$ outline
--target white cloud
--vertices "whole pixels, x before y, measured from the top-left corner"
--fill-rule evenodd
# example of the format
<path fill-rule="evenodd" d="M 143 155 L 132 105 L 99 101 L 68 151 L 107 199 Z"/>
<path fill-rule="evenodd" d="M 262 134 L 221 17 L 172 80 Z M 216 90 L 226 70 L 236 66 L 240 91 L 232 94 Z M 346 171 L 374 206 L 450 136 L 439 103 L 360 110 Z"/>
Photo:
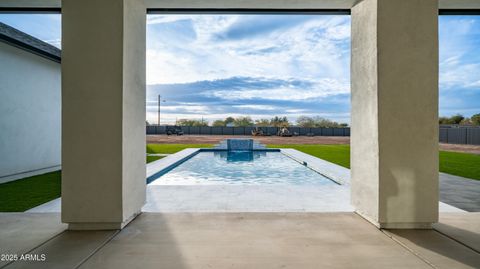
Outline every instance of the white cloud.
<path fill-rule="evenodd" d="M 152 86 L 151 91 L 161 93 L 178 103 L 163 107 L 165 122 L 173 123 L 176 118 L 192 118 L 219 119 L 229 115 L 233 116 L 248 115 L 254 118 L 269 118 L 273 115 L 286 115 L 292 119 L 302 114 L 313 115 L 328 113 L 332 106 L 316 106 L 315 110 L 299 107 L 305 105 L 300 103 L 324 100 L 334 96 L 349 93 L 350 31 L 350 18 L 346 16 L 256 16 L 234 15 L 165 15 L 160 16 L 148 16 L 147 84 L 162 84 L 157 87 Z M 341 108 L 348 107 L 348 103 L 332 98 Z M 156 117 L 155 108 L 146 113 L 153 121 Z M 343 120 L 349 122 L 348 117 L 341 116 Z M 197 100 L 189 105 L 187 100 Z"/>
<path fill-rule="evenodd" d="M 471 19 L 467 17 L 443 17 L 440 21 L 440 42 L 440 89 L 444 91 L 464 89 L 465 90 L 479 90 L 478 80 L 480 82 L 480 56 L 478 52 L 478 48 L 480 40 L 480 21 Z"/>
<path fill-rule="evenodd" d="M 349 18 L 345 16 L 341 17 L 331 16 L 318 16 L 313 19 L 309 18 L 306 22 L 283 28 L 279 30 L 265 31 L 251 38 L 227 39 L 218 40 L 217 36 L 221 33 L 229 30 L 232 25 L 242 25 L 242 20 L 249 20 L 249 26 L 256 17 L 234 16 L 207 16 L 203 15 L 181 16 L 176 16 L 149 17 L 150 28 L 160 24 L 177 22 L 187 19 L 191 20 L 196 34 L 196 39 L 188 44 L 180 43 L 172 45 L 171 41 L 166 44 L 162 39 L 161 33 L 150 31 L 148 37 L 151 47 L 148 51 L 147 66 L 148 71 L 147 84 L 168 83 L 182 83 L 203 80 L 210 80 L 226 78 L 236 76 L 253 77 L 257 76 L 282 78 L 287 77 L 305 78 L 314 79 L 320 78 L 339 79 L 349 79 Z M 178 35 L 182 34 L 182 29 L 178 29 Z"/>
<path fill-rule="evenodd" d="M 270 105 L 233 105 L 232 107 L 241 109 L 258 110 L 268 110 L 272 111 L 277 109 L 277 107 Z"/>
<path fill-rule="evenodd" d="M 302 86 L 298 87 L 292 86 L 285 86 L 277 88 L 261 89 L 234 89 L 216 90 L 206 91 L 203 95 L 210 97 L 214 97 L 226 100 L 234 100 L 257 99 L 269 100 L 300 101 L 312 101 L 331 96 L 350 92 L 349 82 L 342 82 L 332 79 L 321 79 L 316 81 L 310 81 L 314 85 L 309 87 Z"/>

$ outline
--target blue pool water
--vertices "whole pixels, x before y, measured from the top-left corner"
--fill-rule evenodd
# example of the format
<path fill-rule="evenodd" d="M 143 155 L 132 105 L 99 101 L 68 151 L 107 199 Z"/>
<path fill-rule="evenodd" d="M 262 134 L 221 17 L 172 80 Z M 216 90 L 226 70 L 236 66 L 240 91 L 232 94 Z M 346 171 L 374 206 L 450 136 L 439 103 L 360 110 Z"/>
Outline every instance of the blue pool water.
<path fill-rule="evenodd" d="M 218 151 L 214 152 L 200 152 L 150 183 L 152 185 L 258 185 L 262 184 L 279 185 L 318 185 L 335 184 L 332 181 L 280 152 L 262 151 L 239 152 L 225 151 Z"/>

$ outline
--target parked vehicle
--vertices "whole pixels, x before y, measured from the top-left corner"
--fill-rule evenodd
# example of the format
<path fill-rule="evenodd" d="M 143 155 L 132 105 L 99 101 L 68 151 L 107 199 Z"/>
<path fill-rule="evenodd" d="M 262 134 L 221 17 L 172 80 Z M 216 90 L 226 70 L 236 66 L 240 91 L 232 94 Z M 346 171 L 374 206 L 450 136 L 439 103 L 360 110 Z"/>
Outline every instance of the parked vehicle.
<path fill-rule="evenodd" d="M 278 131 L 277 135 L 283 137 L 291 137 L 293 136 L 291 132 L 287 129 L 289 128 L 284 127 L 282 128 Z"/>
<path fill-rule="evenodd" d="M 263 136 L 266 135 L 262 132 L 264 131 L 259 128 L 260 127 L 256 127 L 251 131 L 253 137 L 254 136 Z"/>
<path fill-rule="evenodd" d="M 184 133 L 180 126 L 166 126 L 166 134 L 169 135 L 183 135 Z"/>

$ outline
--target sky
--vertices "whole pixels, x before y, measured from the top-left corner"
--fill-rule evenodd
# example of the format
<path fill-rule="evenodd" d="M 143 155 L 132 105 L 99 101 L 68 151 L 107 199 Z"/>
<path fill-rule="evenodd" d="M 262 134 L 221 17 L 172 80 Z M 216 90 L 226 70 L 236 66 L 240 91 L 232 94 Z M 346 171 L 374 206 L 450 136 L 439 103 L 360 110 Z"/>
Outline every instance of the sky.
<path fill-rule="evenodd" d="M 172 123 L 181 118 L 205 119 L 211 121 L 229 116 L 250 116 L 255 119 L 287 115 L 292 122 L 300 115 L 319 116 L 341 122 L 350 123 L 350 16 L 312 15 L 148 15 L 147 22 L 147 119 L 150 123 L 157 123 L 157 95 L 162 95 L 162 124 Z M 480 16 L 440 16 L 439 22 L 440 50 L 440 116 L 450 116 L 458 113 L 469 116 L 480 112 Z M 61 22 L 60 15 L 0 14 L 1 21 L 60 48 Z"/>

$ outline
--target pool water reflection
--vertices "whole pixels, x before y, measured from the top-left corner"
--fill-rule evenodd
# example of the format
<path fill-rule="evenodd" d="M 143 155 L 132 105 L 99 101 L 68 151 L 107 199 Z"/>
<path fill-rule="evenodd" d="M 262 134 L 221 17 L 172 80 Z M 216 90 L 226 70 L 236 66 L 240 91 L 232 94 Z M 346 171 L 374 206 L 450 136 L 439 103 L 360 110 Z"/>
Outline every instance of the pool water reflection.
<path fill-rule="evenodd" d="M 192 157 L 150 183 L 152 185 L 263 185 L 317 185 L 336 184 L 327 178 L 278 151 L 202 151 Z"/>

